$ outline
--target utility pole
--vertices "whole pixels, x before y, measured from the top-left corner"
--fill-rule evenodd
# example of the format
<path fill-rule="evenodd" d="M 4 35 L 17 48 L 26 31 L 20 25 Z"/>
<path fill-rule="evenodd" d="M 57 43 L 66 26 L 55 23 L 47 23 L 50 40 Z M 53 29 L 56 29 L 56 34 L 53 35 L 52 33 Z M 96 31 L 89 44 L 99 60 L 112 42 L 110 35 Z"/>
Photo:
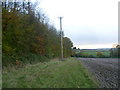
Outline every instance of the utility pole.
<path fill-rule="evenodd" d="M 60 26 L 61 38 L 61 60 L 63 60 L 63 38 L 62 25 L 62 18 L 64 17 L 59 17 L 60 21 Z"/>

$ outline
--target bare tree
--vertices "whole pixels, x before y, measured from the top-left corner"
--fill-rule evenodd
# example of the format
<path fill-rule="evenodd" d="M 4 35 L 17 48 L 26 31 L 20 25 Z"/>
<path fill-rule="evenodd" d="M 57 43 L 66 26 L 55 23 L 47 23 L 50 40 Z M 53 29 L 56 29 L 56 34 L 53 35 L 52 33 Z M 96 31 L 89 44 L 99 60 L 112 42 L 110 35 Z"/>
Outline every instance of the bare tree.
<path fill-rule="evenodd" d="M 14 0 L 14 12 L 16 10 L 16 6 L 17 6 L 16 0 Z"/>
<path fill-rule="evenodd" d="M 4 4 L 5 2 L 5 10 L 7 6 L 7 1 L 5 0 Z"/>
<path fill-rule="evenodd" d="M 25 5 L 24 0 L 23 0 L 22 4 L 23 2 L 23 11 L 24 13 Z"/>
<path fill-rule="evenodd" d="M 30 0 L 28 0 L 28 14 L 30 14 Z"/>
<path fill-rule="evenodd" d="M 2 6 L 3 8 L 4 4 L 2 1 Z"/>

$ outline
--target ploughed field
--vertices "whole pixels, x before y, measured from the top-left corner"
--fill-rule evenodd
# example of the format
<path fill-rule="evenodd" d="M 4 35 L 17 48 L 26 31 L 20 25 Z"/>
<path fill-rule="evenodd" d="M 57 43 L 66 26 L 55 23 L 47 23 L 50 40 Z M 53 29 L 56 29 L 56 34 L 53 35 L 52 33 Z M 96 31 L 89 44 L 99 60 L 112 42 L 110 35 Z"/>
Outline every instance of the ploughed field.
<path fill-rule="evenodd" d="M 98 81 L 100 85 L 98 86 L 101 88 L 117 88 L 118 86 L 118 59 L 108 58 L 78 58 L 78 60 L 80 60 L 83 65 L 93 74 L 93 77 L 94 75 L 97 81 Z"/>

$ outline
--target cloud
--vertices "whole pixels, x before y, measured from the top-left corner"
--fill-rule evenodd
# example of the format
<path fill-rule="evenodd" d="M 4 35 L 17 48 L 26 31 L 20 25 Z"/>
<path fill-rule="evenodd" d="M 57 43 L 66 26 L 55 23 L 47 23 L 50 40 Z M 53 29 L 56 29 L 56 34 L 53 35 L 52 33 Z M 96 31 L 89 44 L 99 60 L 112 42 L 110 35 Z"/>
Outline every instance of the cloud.
<path fill-rule="evenodd" d="M 85 45 L 78 45 L 75 47 L 82 49 L 91 49 L 104 48 L 111 48 L 115 45 L 111 44 L 96 44 L 90 45 L 92 44 L 89 44 Z"/>
<path fill-rule="evenodd" d="M 54 23 L 55 27 L 59 30 L 59 21 L 58 17 L 61 16 L 65 17 L 62 19 L 64 34 L 69 37 L 73 41 L 74 45 L 79 45 L 96 44 L 94 45 L 101 44 L 108 44 L 117 43 L 118 41 L 118 1 L 120 0 L 42 0 L 42 2 L 40 6 L 46 11 L 50 18 Z"/>
<path fill-rule="evenodd" d="M 90 26 L 82 27 L 81 25 L 81 27 L 77 29 L 74 27 L 68 29 L 70 30 L 66 30 L 65 28 L 64 32 L 65 32 L 67 36 L 71 38 L 75 45 L 84 44 L 102 44 L 113 43 L 117 43 L 118 41 L 118 32 L 116 27 L 109 27 L 111 26 L 105 27 L 95 27 L 97 26 L 90 27 L 92 26 L 88 27 Z M 74 30 L 75 29 L 77 30 Z"/>

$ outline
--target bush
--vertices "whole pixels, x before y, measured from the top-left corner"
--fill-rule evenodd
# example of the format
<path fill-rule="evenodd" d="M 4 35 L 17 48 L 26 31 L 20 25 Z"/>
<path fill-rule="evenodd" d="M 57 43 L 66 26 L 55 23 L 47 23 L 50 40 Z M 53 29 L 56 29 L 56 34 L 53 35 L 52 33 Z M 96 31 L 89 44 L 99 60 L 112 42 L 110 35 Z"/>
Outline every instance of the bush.
<path fill-rule="evenodd" d="M 43 62 L 48 61 L 50 60 L 46 57 L 38 54 L 30 53 L 26 55 L 22 55 L 18 56 L 17 54 L 11 55 L 3 54 L 3 58 L 2 65 L 6 66 L 11 65 L 15 65 L 16 60 L 22 61 L 20 62 L 24 64 L 30 63 L 28 64 L 33 64 L 39 62 Z"/>
<path fill-rule="evenodd" d="M 101 53 L 103 52 L 98 52 L 96 53 L 97 57 L 102 58 L 106 57 Z"/>
<path fill-rule="evenodd" d="M 89 55 L 90 58 L 94 58 L 94 56 L 93 55 Z"/>

